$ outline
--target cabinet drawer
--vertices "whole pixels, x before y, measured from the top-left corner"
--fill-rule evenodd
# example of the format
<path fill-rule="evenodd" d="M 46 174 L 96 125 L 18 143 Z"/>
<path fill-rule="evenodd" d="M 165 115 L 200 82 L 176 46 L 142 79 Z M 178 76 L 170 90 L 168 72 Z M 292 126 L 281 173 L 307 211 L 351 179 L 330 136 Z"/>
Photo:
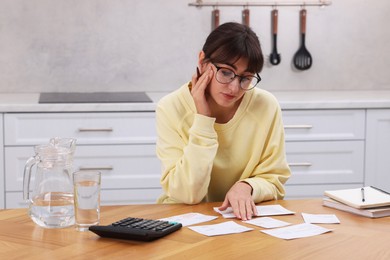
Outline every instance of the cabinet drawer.
<path fill-rule="evenodd" d="M 358 188 L 363 186 L 363 182 L 358 184 L 348 184 L 316 185 L 285 185 L 286 193 L 285 199 L 293 199 L 314 198 L 322 198 L 324 195 L 324 191 L 329 190 L 336 190 L 343 189 Z"/>
<path fill-rule="evenodd" d="M 155 154 L 155 144 L 147 145 L 111 145 L 89 146 L 77 146 L 74 161 L 74 170 L 85 169 L 96 169 L 102 171 L 102 189 L 146 188 L 160 188 L 160 179 L 161 169 L 160 162 Z M 29 157 L 34 154 L 33 147 L 5 147 L 5 153 L 6 191 L 22 191 L 23 183 L 23 172 L 25 163 Z M 36 174 L 34 165 L 32 176 Z"/>
<path fill-rule="evenodd" d="M 96 169 L 102 172 L 102 189 L 117 189 L 140 188 L 160 188 L 161 164 L 156 155 L 155 146 L 153 143 L 148 145 L 127 145 L 105 146 L 80 146 L 76 148 L 74 163 L 74 170 L 87 169 Z"/>
<path fill-rule="evenodd" d="M 114 190 L 101 190 L 101 205 L 116 205 L 139 204 L 154 204 L 159 196 L 163 193 L 161 188 L 156 188 L 154 189 L 136 189 Z M 6 192 L 6 198 L 5 203 L 7 209 L 14 208 L 26 208 L 29 206 L 27 202 L 23 200 L 23 192 Z"/>
<path fill-rule="evenodd" d="M 364 174 L 364 141 L 331 141 L 327 142 L 286 142 L 286 156 L 291 169 L 291 176 L 287 183 L 290 184 L 320 184 L 363 183 Z"/>
<path fill-rule="evenodd" d="M 47 143 L 50 137 L 69 137 L 77 139 L 77 144 L 118 144 L 141 143 L 155 143 L 156 139 L 155 120 L 155 112 L 123 113 L 116 113 L 36 113 L 32 114 L 24 113 L 6 114 L 4 119 L 5 121 L 5 145 L 34 145 Z"/>
<path fill-rule="evenodd" d="M 365 136 L 365 110 L 289 110 L 285 110 L 283 113 L 283 120 L 284 124 L 286 141 L 309 140 L 363 140 Z"/>
<path fill-rule="evenodd" d="M 101 190 L 101 205 L 117 205 L 140 204 L 155 204 L 157 200 L 162 194 L 162 188 L 150 188 L 146 189 L 134 189 L 112 190 Z"/>
<path fill-rule="evenodd" d="M 367 128 L 366 151 L 365 184 L 379 187 L 384 190 L 390 191 L 390 141 L 390 109 L 372 109 L 368 110 L 367 119 Z"/>
<path fill-rule="evenodd" d="M 3 138 L 0 138 L 0 209 L 3 209 L 5 206 L 5 191 L 4 186 L 5 188 L 5 184 L 4 179 L 5 181 L 4 172 L 4 156 L 3 151 L 4 153 L 3 144 Z M 3 134 L 3 114 L 0 114 L 0 136 L 4 135 Z"/>

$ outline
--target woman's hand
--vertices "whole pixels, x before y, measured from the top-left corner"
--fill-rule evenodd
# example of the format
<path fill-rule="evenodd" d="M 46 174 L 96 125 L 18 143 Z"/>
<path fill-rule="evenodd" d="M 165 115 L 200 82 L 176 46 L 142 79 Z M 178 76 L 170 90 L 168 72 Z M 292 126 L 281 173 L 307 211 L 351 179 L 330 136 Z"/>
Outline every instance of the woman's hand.
<path fill-rule="evenodd" d="M 195 105 L 197 110 L 197 113 L 206 116 L 211 116 L 211 113 L 209 105 L 207 100 L 206 89 L 211 81 L 214 72 L 213 71 L 211 67 L 211 65 L 209 65 L 208 67 L 207 65 L 205 72 L 198 78 L 198 74 L 194 74 L 192 78 L 192 85 L 191 94 L 194 100 Z"/>
<path fill-rule="evenodd" d="M 252 216 L 257 215 L 257 211 L 256 206 L 253 200 L 251 195 L 252 191 L 252 187 L 248 183 L 244 182 L 236 182 L 230 189 L 226 195 L 223 204 L 218 209 L 222 211 L 225 210 L 230 206 L 231 206 L 236 217 L 243 220 L 248 220 L 252 218 Z"/>

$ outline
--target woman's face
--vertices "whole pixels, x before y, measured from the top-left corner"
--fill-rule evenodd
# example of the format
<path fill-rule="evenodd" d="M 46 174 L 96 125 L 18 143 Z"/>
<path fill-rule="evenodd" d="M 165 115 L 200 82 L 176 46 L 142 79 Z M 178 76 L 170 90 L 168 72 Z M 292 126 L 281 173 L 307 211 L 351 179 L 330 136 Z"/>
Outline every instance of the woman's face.
<path fill-rule="evenodd" d="M 213 100 L 216 104 L 224 108 L 230 108 L 235 106 L 236 102 L 240 101 L 246 91 L 240 87 L 240 78 L 236 77 L 232 82 L 225 84 L 218 82 L 216 78 L 217 69 L 213 64 L 209 63 L 208 66 L 212 66 L 213 73 L 213 77 L 209 85 L 208 90 L 209 95 Z M 243 76 L 253 75 L 254 74 L 247 71 L 248 60 L 242 57 L 233 64 L 223 64 L 215 63 L 216 66 L 231 69 L 236 75 Z"/>

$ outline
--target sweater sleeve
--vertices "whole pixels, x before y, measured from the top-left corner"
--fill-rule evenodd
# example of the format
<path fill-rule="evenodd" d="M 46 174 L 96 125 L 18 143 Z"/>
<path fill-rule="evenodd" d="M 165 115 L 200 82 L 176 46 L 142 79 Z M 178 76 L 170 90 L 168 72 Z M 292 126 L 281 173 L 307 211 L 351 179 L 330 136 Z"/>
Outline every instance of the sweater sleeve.
<path fill-rule="evenodd" d="M 252 197 L 255 203 L 258 203 L 262 201 L 277 199 L 284 199 L 285 191 L 284 185 L 290 176 L 290 169 L 287 163 L 285 152 L 284 130 L 282 121 L 280 108 L 278 108 L 275 114 L 274 119 L 269 129 L 266 143 L 262 155 L 258 164 L 255 168 L 250 177 L 243 180 L 251 185 L 253 189 Z"/>
<path fill-rule="evenodd" d="M 214 125 L 215 119 L 197 114 L 195 114 L 193 122 L 187 131 L 182 129 L 181 123 L 182 118 L 175 117 L 174 111 L 170 111 L 166 107 L 158 106 L 156 111 L 157 131 L 158 138 L 156 147 L 157 155 L 162 163 L 162 171 L 161 182 L 165 195 L 159 199 L 159 203 L 178 203 L 195 204 L 201 202 L 206 195 L 208 190 L 213 163 L 218 147 L 217 135 L 214 129 Z"/>

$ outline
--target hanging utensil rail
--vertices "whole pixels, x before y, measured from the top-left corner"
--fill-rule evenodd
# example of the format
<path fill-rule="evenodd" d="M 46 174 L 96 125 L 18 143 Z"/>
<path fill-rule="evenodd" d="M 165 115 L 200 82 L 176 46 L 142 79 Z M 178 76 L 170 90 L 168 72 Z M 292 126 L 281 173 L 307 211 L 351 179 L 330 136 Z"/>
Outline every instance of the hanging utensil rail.
<path fill-rule="evenodd" d="M 331 5 L 331 1 L 320 0 L 316 1 L 311 1 L 289 2 L 271 2 L 273 1 L 267 2 L 217 2 L 219 1 L 213 2 L 204 2 L 201 0 L 197 0 L 196 2 L 190 3 L 189 2 L 189 6 L 201 7 L 206 6 L 218 7 L 223 6 L 242 6 L 246 7 L 253 6 L 267 6 L 271 7 L 292 6 L 299 6 L 301 7 L 306 6 L 304 7 L 311 6 L 318 6 L 323 7 Z"/>

